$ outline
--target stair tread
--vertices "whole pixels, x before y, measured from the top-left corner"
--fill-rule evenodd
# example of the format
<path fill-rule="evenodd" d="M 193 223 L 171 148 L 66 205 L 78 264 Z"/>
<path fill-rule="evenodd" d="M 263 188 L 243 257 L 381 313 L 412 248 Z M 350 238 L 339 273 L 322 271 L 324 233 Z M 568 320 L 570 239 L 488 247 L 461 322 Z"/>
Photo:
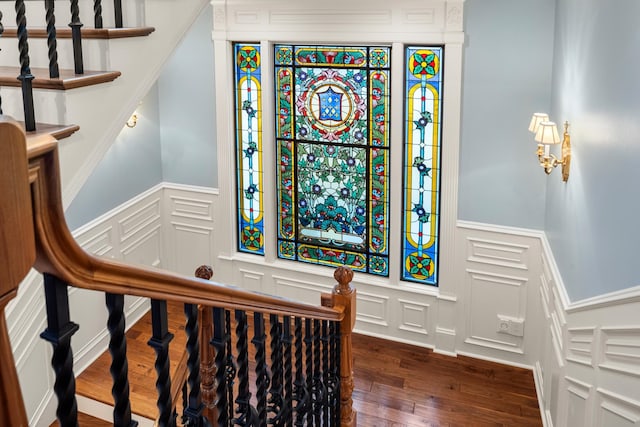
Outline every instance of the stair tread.
<path fill-rule="evenodd" d="M 91 39 L 113 39 L 120 38 L 143 37 L 148 35 L 155 31 L 155 27 L 130 27 L 126 28 L 103 28 L 99 29 L 93 28 L 82 28 L 81 32 L 82 38 Z M 47 32 L 45 27 L 28 27 L 28 38 L 47 38 Z M 71 28 L 56 28 L 56 38 L 71 38 Z M 2 37 L 17 37 L 17 27 L 5 27 Z"/>
<path fill-rule="evenodd" d="M 94 85 L 113 81 L 122 74 L 118 71 L 85 71 L 84 74 L 77 74 L 72 70 L 68 70 L 60 69 L 60 78 L 50 78 L 48 68 L 31 68 L 31 74 L 35 77 L 32 82 L 33 88 L 43 89 L 66 90 Z M 21 83 L 17 78 L 20 74 L 20 67 L 0 66 L 0 86 L 20 87 Z"/>
<path fill-rule="evenodd" d="M 150 419 L 156 419 L 158 415 L 157 402 L 155 362 L 155 352 L 147 343 L 151 336 L 151 312 L 149 311 L 126 332 L 127 352 L 127 359 L 129 370 L 130 396 L 132 413 Z M 109 371 L 111 360 L 110 354 L 107 350 L 76 378 L 76 394 L 109 405 L 113 405 L 113 398 L 111 394 L 112 381 Z M 184 332 L 185 319 L 183 314 L 183 304 L 175 302 L 168 301 L 169 321 L 168 319 L 169 330 L 174 336 L 169 347 L 170 355 L 170 367 L 172 387 L 179 387 L 175 373 L 182 358 L 186 347 L 186 336 Z"/>
<path fill-rule="evenodd" d="M 107 426 L 111 427 L 113 424 L 109 422 L 103 420 L 84 413 L 78 412 L 78 424 L 83 427 L 102 427 Z M 56 419 L 49 427 L 57 427 L 60 425 Z"/>
<path fill-rule="evenodd" d="M 38 137 L 44 134 L 48 134 L 59 140 L 66 138 L 70 136 L 81 128 L 77 125 L 73 124 L 65 125 L 56 124 L 40 123 L 36 123 L 36 131 L 26 132 L 27 139 L 34 137 Z M 24 130 L 24 122 L 18 122 L 23 128 Z"/>

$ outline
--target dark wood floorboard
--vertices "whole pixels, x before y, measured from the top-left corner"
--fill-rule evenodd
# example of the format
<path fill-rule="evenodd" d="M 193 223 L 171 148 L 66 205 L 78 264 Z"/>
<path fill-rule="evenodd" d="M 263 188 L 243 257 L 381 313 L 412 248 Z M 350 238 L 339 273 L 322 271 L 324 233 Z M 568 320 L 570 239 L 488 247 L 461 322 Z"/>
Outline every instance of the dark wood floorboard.
<path fill-rule="evenodd" d="M 113 424 L 91 416 L 83 413 L 78 413 L 78 422 L 79 426 L 84 427 L 109 427 L 113 425 Z M 60 425 L 57 420 L 51 424 L 50 427 L 59 427 Z"/>
<path fill-rule="evenodd" d="M 355 387 L 353 398 L 355 408 L 358 412 L 358 426 L 368 427 L 435 426 L 447 427 L 460 426 L 490 426 L 537 427 L 542 425 L 533 378 L 532 371 L 461 356 L 456 358 L 437 354 L 427 349 L 360 335 L 353 335 Z M 146 344 L 151 334 L 150 315 L 145 317 L 127 332 L 132 403 L 133 411 L 152 419 L 157 415 L 153 350 Z M 111 403 L 109 367 L 110 356 L 106 353 L 78 378 L 78 393 L 106 403 Z M 185 342 L 183 305 L 170 303 L 170 329 L 176 335 L 170 346 L 172 367 L 181 356 Z M 255 366 L 251 352 L 250 370 L 253 375 Z M 255 386 L 251 392 L 255 398 Z M 254 336 L 250 329 L 249 338 Z"/>

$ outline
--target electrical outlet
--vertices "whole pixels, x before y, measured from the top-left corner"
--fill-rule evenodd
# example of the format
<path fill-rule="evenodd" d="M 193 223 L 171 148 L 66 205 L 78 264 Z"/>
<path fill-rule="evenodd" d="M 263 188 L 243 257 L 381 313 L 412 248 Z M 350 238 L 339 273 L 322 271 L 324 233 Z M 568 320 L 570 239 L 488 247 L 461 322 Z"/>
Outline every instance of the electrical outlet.
<path fill-rule="evenodd" d="M 524 319 L 519 318 L 515 318 L 501 315 L 498 315 L 497 332 L 511 335 L 521 337 L 524 335 Z"/>
<path fill-rule="evenodd" d="M 506 319 L 500 317 L 502 316 L 498 316 L 498 319 L 497 332 L 504 333 L 508 333 L 509 329 L 509 321 Z"/>

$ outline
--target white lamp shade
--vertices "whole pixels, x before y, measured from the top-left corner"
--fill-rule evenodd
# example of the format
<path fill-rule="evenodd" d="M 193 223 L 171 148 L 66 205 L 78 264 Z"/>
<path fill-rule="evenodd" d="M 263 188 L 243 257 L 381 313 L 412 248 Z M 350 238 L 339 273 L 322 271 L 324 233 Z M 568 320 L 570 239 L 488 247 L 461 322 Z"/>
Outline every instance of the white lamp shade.
<path fill-rule="evenodd" d="M 528 130 L 531 132 L 535 134 L 536 133 L 541 122 L 548 121 L 549 121 L 549 116 L 545 113 L 534 113 L 531 119 Z"/>
<path fill-rule="evenodd" d="M 542 144 L 559 144 L 561 141 L 558 132 L 557 127 L 555 122 L 544 121 L 539 124 L 534 140 Z"/>

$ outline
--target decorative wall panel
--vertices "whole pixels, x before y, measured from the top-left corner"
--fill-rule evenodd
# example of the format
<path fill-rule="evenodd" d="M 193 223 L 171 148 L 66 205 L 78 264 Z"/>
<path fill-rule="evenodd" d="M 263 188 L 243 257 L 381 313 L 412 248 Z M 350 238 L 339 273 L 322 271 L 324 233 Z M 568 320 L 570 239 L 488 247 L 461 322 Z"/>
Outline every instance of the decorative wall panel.
<path fill-rule="evenodd" d="M 172 195 L 170 199 L 171 204 L 170 208 L 172 217 L 180 217 L 205 221 L 213 221 L 213 205 L 212 201 L 201 198 L 183 197 Z"/>
<path fill-rule="evenodd" d="M 591 410 L 588 405 L 589 403 L 590 391 L 592 386 L 576 379 L 571 377 L 565 377 L 567 388 L 567 395 L 568 403 L 567 416 L 570 421 L 571 425 L 586 427 L 590 426 L 592 421 Z"/>
<path fill-rule="evenodd" d="M 477 238 L 468 238 L 467 240 L 469 247 L 467 250 L 468 255 L 468 261 L 494 265 L 509 268 L 526 270 L 528 267 L 529 246 L 523 245 Z"/>
<path fill-rule="evenodd" d="M 361 322 L 370 323 L 382 326 L 388 326 L 388 305 L 389 297 L 387 296 L 363 292 L 358 292 L 357 309 L 357 320 Z"/>
<path fill-rule="evenodd" d="M 244 289 L 252 291 L 261 292 L 263 289 L 262 282 L 263 284 L 264 273 L 250 270 L 240 269 L 239 271 L 241 275 L 241 281 L 240 279 L 241 287 Z"/>
<path fill-rule="evenodd" d="M 467 343 L 497 349 L 508 352 L 523 353 L 523 338 L 507 334 L 497 332 L 498 315 L 511 319 L 524 321 L 526 316 L 527 298 L 526 288 L 527 278 L 467 269 L 468 277 L 468 298 L 467 329 Z"/>
<path fill-rule="evenodd" d="M 399 329 L 406 331 L 424 335 L 428 335 L 429 320 L 429 312 L 430 304 L 419 303 L 419 302 L 402 299 L 397 299 L 401 307 L 400 313 L 401 319 L 399 323 Z"/>
<path fill-rule="evenodd" d="M 275 294 L 284 297 L 291 297 L 295 296 L 296 300 L 310 304 L 318 304 L 321 293 L 331 293 L 333 287 L 329 285 L 325 285 L 311 281 L 296 280 L 292 278 L 273 275 L 273 278 L 275 282 Z"/>
<path fill-rule="evenodd" d="M 637 377 L 640 377 L 640 327 L 604 327 L 601 329 L 602 339 L 603 357 L 602 362 L 598 365 L 602 368 Z"/>
<path fill-rule="evenodd" d="M 640 402 L 602 388 L 597 388 L 599 403 L 595 425 L 599 426 L 616 427 L 621 427 L 640 426 Z"/>
<path fill-rule="evenodd" d="M 594 343 L 595 327 L 591 327 L 587 328 L 572 328 L 568 329 L 568 340 L 569 340 L 566 360 L 589 366 L 593 366 L 593 347 Z"/>
<path fill-rule="evenodd" d="M 159 223 L 160 219 L 160 199 L 155 199 L 145 205 L 137 208 L 124 217 L 118 220 L 120 241 L 124 241 L 130 238 L 144 228 L 153 223 Z"/>

